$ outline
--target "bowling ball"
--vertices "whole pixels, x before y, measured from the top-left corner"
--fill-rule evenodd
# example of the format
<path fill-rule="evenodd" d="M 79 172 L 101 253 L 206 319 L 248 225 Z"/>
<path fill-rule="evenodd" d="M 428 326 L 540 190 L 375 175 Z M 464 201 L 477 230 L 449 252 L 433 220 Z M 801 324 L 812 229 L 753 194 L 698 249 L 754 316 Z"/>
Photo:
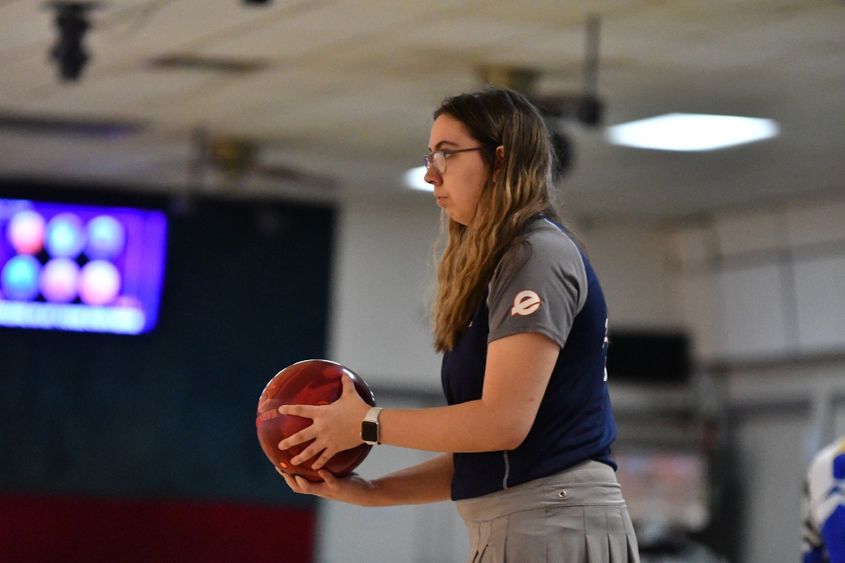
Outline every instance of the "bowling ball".
<path fill-rule="evenodd" d="M 324 359 L 309 359 L 292 364 L 278 373 L 268 382 L 259 398 L 256 421 L 258 439 L 264 453 L 277 468 L 291 475 L 300 475 L 312 481 L 323 481 L 316 471 L 310 467 L 317 456 L 294 466 L 289 461 L 305 449 L 311 441 L 294 446 L 286 450 L 279 450 L 278 445 L 281 440 L 298 432 L 312 423 L 311 419 L 292 415 L 285 415 L 278 412 L 279 405 L 327 405 L 338 399 L 343 391 L 341 379 L 344 375 L 350 378 L 362 399 L 371 406 L 375 406 L 374 396 L 362 378 L 343 365 Z M 370 445 L 363 444 L 337 453 L 323 466 L 337 476 L 349 475 L 365 458 L 371 449 Z"/>

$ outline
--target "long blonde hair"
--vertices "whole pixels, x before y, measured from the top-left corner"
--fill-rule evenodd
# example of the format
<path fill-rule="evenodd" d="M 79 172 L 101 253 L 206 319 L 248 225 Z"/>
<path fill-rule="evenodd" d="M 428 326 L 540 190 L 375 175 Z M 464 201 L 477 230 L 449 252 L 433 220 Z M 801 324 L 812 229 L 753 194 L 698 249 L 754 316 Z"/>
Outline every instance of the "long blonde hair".
<path fill-rule="evenodd" d="M 483 148 L 481 152 L 491 177 L 481 196 L 470 228 L 445 217 L 439 247 L 444 247 L 437 269 L 437 293 L 433 309 L 435 348 L 439 351 L 451 350 L 466 327 L 484 295 L 485 289 L 505 249 L 516 241 L 528 223 L 541 214 L 557 219 L 551 196 L 554 158 L 548 130 L 538 110 L 522 95 L 509 89 L 489 88 L 484 90 L 446 98 L 434 113 L 434 118 L 447 114 L 462 122 Z M 496 149 L 504 146 L 504 155 L 495 176 Z"/>

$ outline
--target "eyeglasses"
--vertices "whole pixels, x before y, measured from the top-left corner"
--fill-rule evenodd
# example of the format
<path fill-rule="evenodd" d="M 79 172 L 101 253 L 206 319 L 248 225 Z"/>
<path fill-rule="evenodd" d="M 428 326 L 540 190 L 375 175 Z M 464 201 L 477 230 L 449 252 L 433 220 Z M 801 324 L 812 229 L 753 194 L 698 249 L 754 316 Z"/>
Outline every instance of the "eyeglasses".
<path fill-rule="evenodd" d="M 447 168 L 447 159 L 452 155 L 458 153 L 482 150 L 483 147 L 476 147 L 472 148 L 456 149 L 451 150 L 445 149 L 429 153 L 423 156 L 425 168 L 428 171 L 433 166 L 436 171 L 441 175 L 445 173 Z"/>

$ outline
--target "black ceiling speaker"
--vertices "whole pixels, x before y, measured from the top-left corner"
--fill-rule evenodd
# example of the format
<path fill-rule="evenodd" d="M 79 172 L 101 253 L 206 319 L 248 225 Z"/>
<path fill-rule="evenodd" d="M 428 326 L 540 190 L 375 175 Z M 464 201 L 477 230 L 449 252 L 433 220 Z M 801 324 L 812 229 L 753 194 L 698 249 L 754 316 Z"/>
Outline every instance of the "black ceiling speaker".
<path fill-rule="evenodd" d="M 585 44 L 585 52 L 583 66 L 583 86 L 580 92 L 558 92 L 530 95 L 535 103 L 546 116 L 558 119 L 575 120 L 585 126 L 590 127 L 595 127 L 601 124 L 604 113 L 604 103 L 598 93 L 599 52 L 600 32 L 600 18 L 592 13 L 588 18 L 586 23 Z"/>
<path fill-rule="evenodd" d="M 85 66 L 90 58 L 83 44 L 84 37 L 90 26 L 88 19 L 88 11 L 99 6 L 96 2 L 69 2 L 57 1 L 47 5 L 55 10 L 55 24 L 59 32 L 57 40 L 49 52 L 49 57 L 57 64 L 60 77 L 67 81 L 75 81 L 79 79 Z"/>
<path fill-rule="evenodd" d="M 574 143 L 563 128 L 564 122 L 575 122 L 591 128 L 600 126 L 603 118 L 605 106 L 598 93 L 600 22 L 598 15 L 590 14 L 586 22 L 585 37 L 585 50 L 583 66 L 583 85 L 581 90 L 544 92 L 539 91 L 538 83 L 542 74 L 541 70 L 525 67 L 514 67 L 495 65 L 484 65 L 478 68 L 479 75 L 484 83 L 507 87 L 520 92 L 528 97 L 537 107 L 544 119 L 550 135 L 555 158 L 554 176 L 556 180 L 566 175 L 574 165 Z"/>

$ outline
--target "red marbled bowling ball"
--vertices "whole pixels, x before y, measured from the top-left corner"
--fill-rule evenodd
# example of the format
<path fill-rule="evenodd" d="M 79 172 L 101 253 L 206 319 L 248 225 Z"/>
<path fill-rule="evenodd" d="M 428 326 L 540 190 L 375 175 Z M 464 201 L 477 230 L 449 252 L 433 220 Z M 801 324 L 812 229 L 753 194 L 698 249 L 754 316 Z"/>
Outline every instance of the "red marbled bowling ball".
<path fill-rule="evenodd" d="M 303 451 L 311 442 L 306 442 L 285 450 L 279 450 L 278 442 L 310 425 L 312 419 L 291 415 L 284 415 L 278 412 L 278 407 L 287 404 L 324 405 L 332 403 L 339 398 L 342 392 L 341 378 L 345 375 L 352 380 L 359 395 L 368 405 L 375 406 L 374 396 L 362 378 L 343 365 L 323 359 L 309 359 L 292 364 L 278 373 L 268 382 L 259 399 L 256 420 L 257 434 L 262 450 L 274 465 L 288 474 L 299 475 L 313 481 L 322 481 L 317 472 L 310 467 L 316 456 L 295 466 L 290 463 L 291 459 Z M 365 443 L 353 448 L 336 453 L 324 467 L 337 476 L 349 475 L 365 458 L 372 447 Z"/>

